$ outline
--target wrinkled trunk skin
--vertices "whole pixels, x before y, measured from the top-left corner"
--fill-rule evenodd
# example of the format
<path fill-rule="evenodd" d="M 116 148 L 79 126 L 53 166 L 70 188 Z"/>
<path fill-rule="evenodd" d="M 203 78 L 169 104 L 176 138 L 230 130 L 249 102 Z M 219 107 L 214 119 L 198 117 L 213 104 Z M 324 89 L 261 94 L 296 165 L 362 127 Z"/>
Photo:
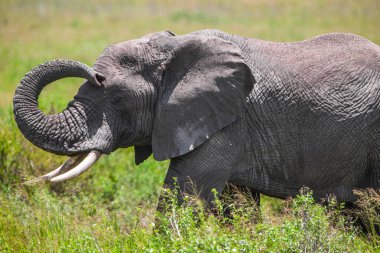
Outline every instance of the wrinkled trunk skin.
<path fill-rule="evenodd" d="M 97 85 L 99 85 L 97 78 L 98 73 L 82 63 L 66 60 L 58 60 L 45 63 L 35 68 L 25 75 L 16 91 L 14 99 L 14 115 L 19 128 L 25 137 L 35 145 L 45 150 L 56 154 L 65 155 L 72 155 L 82 152 L 77 144 L 81 139 L 86 128 L 86 110 L 83 104 L 73 101 L 69 105 L 64 111 L 55 115 L 45 115 L 38 107 L 38 97 L 43 88 L 48 84 L 64 77 L 80 77 L 88 79 Z"/>

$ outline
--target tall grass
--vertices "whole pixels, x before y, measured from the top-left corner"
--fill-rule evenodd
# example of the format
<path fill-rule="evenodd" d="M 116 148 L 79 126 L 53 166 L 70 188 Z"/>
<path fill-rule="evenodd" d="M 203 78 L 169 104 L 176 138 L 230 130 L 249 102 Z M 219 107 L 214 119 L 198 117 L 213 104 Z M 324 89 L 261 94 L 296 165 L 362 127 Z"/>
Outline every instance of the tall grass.
<path fill-rule="evenodd" d="M 169 30 L 181 34 L 204 28 L 216 28 L 230 33 L 276 41 L 290 41 L 301 40 L 322 33 L 341 31 L 359 34 L 379 44 L 380 2 L 376 0 L 366 0 L 266 1 L 262 0 L 252 1 L 199 0 L 181 1 L 132 0 L 126 1 L 116 0 L 76 1 L 0 0 L 0 243 L 0 252 L 222 252 L 379 252 L 379 238 L 374 231 L 379 224 L 379 211 L 378 192 L 359 192 L 358 212 L 369 232 L 365 235 L 352 225 L 352 221 L 342 211 L 338 204 L 323 206 L 314 203 L 309 190 L 284 203 L 264 196 L 260 211 L 245 194 L 234 193 L 217 201 L 214 212 L 204 208 L 202 202 L 190 195 L 181 206 L 169 192 L 167 207 L 163 215 L 156 214 L 156 204 L 168 162 L 158 163 L 151 158 L 139 166 L 134 166 L 133 153 L 130 149 L 122 149 L 101 158 L 91 171 L 70 182 L 52 185 L 25 186 L 20 183 L 52 170 L 66 159 L 49 154 L 33 146 L 21 136 L 13 120 L 11 102 L 15 88 L 22 76 L 34 66 L 51 59 L 66 58 L 78 60 L 91 65 L 104 48 L 109 44 L 139 37 L 151 32 Z M 43 112 L 53 112 L 63 109 L 83 80 L 68 78 L 48 87 L 44 90 L 39 102 Z M 227 216 L 222 215 L 226 206 L 231 213 Z"/>
<path fill-rule="evenodd" d="M 49 170 L 53 164 L 59 164 L 63 158 L 42 159 L 44 153 L 31 145 L 15 130 L 10 111 L 2 111 L 5 116 L 0 133 L 1 174 L 0 179 L 0 251 L 11 252 L 181 252 L 378 252 L 380 248 L 378 235 L 372 231 L 366 235 L 353 225 L 353 221 L 336 202 L 332 201 L 326 206 L 314 203 L 311 190 L 304 190 L 295 199 L 287 201 L 286 205 L 276 204 L 271 200 L 265 199 L 261 211 L 250 197 L 233 189 L 216 200 L 213 211 L 205 207 L 203 202 L 194 196 L 186 196 L 180 206 L 173 192 L 165 191 L 167 201 L 163 213 L 156 213 L 156 202 L 167 164 L 154 162 L 150 159 L 142 166 L 136 167 L 133 163 L 132 151 L 121 150 L 103 159 L 89 172 L 79 178 L 67 183 L 52 185 L 46 184 L 30 186 L 20 184 L 24 181 Z M 369 228 L 379 225 L 378 212 L 380 206 L 377 192 L 357 192 L 359 199 L 357 212 L 366 219 Z M 229 215 L 224 215 L 227 207 Z M 271 212 L 265 211 L 271 206 Z"/>

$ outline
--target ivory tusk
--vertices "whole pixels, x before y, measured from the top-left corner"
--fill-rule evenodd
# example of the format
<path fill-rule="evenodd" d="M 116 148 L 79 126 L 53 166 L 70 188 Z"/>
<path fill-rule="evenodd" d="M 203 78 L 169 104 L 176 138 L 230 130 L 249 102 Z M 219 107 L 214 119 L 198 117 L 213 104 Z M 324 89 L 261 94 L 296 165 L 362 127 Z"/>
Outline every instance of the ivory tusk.
<path fill-rule="evenodd" d="M 75 165 L 79 164 L 79 162 L 83 160 L 84 155 L 78 155 L 69 159 L 56 169 L 38 178 L 40 178 L 46 180 L 48 180 L 62 173 L 63 172 L 67 171 L 74 167 Z"/>
<path fill-rule="evenodd" d="M 90 168 L 99 158 L 102 154 L 101 152 L 95 150 L 91 150 L 87 155 L 78 165 L 65 173 L 54 177 L 49 180 L 52 182 L 60 182 L 77 177 L 78 176 Z M 51 172 L 52 173 L 56 171 Z"/>
<path fill-rule="evenodd" d="M 70 158 L 67 160 L 60 166 L 56 169 L 44 175 L 34 179 L 24 182 L 23 184 L 29 185 L 43 181 L 49 180 L 54 177 L 64 172 L 69 170 L 78 164 L 80 164 L 78 163 L 84 159 L 82 158 L 86 155 L 81 154 Z"/>

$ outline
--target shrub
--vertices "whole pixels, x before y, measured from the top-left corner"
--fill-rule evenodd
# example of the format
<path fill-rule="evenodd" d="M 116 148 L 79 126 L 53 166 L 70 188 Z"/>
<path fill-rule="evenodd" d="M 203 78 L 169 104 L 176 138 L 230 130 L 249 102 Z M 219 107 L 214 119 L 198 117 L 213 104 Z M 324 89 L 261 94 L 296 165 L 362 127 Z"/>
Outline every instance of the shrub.
<path fill-rule="evenodd" d="M 380 250 L 380 189 L 375 190 L 370 188 L 371 189 L 359 190 L 355 190 L 354 193 L 356 195 L 357 199 L 354 204 L 354 208 L 352 211 L 355 217 L 359 218 L 359 221 L 366 231 L 366 236 L 372 245 Z"/>

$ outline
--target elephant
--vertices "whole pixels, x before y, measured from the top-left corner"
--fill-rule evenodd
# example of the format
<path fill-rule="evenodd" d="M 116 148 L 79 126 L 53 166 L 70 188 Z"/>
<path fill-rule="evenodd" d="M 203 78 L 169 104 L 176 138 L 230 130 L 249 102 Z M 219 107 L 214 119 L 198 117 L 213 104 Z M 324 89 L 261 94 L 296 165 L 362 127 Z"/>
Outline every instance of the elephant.
<path fill-rule="evenodd" d="M 380 47 L 367 39 L 353 34 L 337 33 L 324 34 L 299 42 L 273 42 L 233 35 L 217 30 L 208 29 L 180 35 L 168 31 L 149 34 L 141 38 L 108 46 L 98 58 L 92 68 L 82 63 L 71 60 L 53 60 L 37 66 L 24 76 L 16 90 L 13 102 L 15 121 L 26 139 L 45 151 L 71 157 L 66 164 L 39 178 L 57 183 L 78 176 L 92 166 L 102 154 L 108 154 L 119 148 L 134 147 L 136 164 L 140 164 L 152 154 L 157 161 L 171 159 L 164 184 L 168 188 L 178 185 L 182 193 L 196 191 L 208 204 L 214 200 L 213 189 L 221 193 L 228 183 L 247 188 L 253 192 L 284 199 L 297 194 L 304 185 L 313 190 L 314 197 L 320 199 L 333 193 L 340 202 L 354 201 L 353 188 L 380 188 Z M 67 108 L 58 114 L 46 115 L 38 108 L 38 95 L 47 84 L 66 77 L 78 77 L 86 79 Z"/>

